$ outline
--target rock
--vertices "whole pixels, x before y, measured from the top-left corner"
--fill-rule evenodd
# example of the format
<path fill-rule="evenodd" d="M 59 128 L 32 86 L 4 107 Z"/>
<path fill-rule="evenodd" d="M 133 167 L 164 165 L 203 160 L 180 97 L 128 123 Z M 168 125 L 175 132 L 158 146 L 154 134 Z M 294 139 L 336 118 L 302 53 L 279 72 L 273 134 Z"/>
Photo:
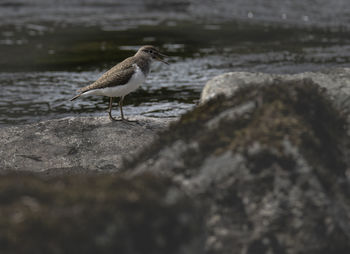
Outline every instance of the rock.
<path fill-rule="evenodd" d="M 303 254 L 350 253 L 350 144 L 348 124 L 349 114 L 347 69 L 327 72 L 311 74 L 305 79 L 265 74 L 229 74 L 226 80 L 217 78 L 222 92 L 215 92 L 214 86 L 206 86 L 208 97 L 198 106 L 165 129 L 166 122 L 143 119 L 139 124 L 110 123 L 106 118 L 68 118 L 19 127 L 0 129 L 0 138 L 2 145 L 0 167 L 10 169 L 33 169 L 37 172 L 83 172 L 78 176 L 55 176 L 42 181 L 35 176 L 19 176 L 3 175 L 0 179 L 0 246 L 0 253 L 24 253 L 29 249 L 35 249 L 39 253 L 139 253 L 194 253 L 227 254 L 232 253 L 263 254 L 274 253 Z M 124 154 L 128 158 L 122 166 L 120 158 L 112 157 L 126 145 L 131 149 Z M 85 168 L 104 172 L 117 171 L 117 174 L 87 176 Z M 149 144 L 141 141 L 142 135 L 155 137 L 155 130 L 164 130 Z M 236 81 L 235 75 L 240 75 L 242 84 Z"/>
<path fill-rule="evenodd" d="M 223 94 L 228 97 L 232 96 L 238 89 L 243 88 L 250 84 L 267 84 L 271 83 L 274 79 L 276 75 L 272 74 L 261 73 L 239 72 L 229 72 L 231 73 L 226 73 L 215 77 L 208 81 L 203 89 L 201 94 L 200 103 L 204 103 L 217 96 Z"/>
<path fill-rule="evenodd" d="M 292 79 L 289 75 L 277 77 L 269 74 L 228 74 L 214 80 L 203 92 L 202 103 L 192 111 L 182 116 L 178 122 L 172 124 L 148 147 L 128 161 L 125 165 L 125 171 L 132 175 L 152 172 L 172 178 L 193 198 L 207 204 L 206 229 L 208 233 L 205 246 L 205 253 L 246 253 L 251 254 L 266 253 L 350 253 L 350 164 L 348 158 L 350 143 L 346 122 L 349 103 L 338 103 L 345 112 L 335 106 L 335 98 L 346 98 L 350 85 L 343 72 L 333 72 L 326 80 L 326 74 L 310 74 L 312 79 Z M 322 86 L 317 82 L 317 78 L 322 81 Z"/>
<path fill-rule="evenodd" d="M 340 69 L 326 70 L 322 72 L 309 72 L 291 75 L 279 74 L 256 73 L 242 72 L 233 72 L 220 75 L 207 82 L 207 83 L 203 89 L 201 96 L 200 103 L 203 103 L 220 94 L 224 94 L 227 96 L 231 96 L 240 88 L 257 84 L 261 85 L 266 84 L 272 84 L 274 80 L 278 79 L 286 81 L 295 80 L 310 79 L 316 83 L 325 90 L 329 98 L 340 111 L 346 110 L 349 115 L 350 103 L 350 68 L 338 68 Z"/>
<path fill-rule="evenodd" d="M 2 175 L 0 179 L 0 254 L 20 254 L 33 253 L 42 254 L 61 253 L 70 254 L 83 253 L 87 254 L 106 253 L 141 254 L 145 253 L 162 254 L 166 253 L 175 254 L 182 254 L 203 253 L 203 214 L 198 203 L 188 197 L 169 179 L 146 174 L 131 178 L 109 174 L 89 176 L 84 175 L 57 177 L 44 180 L 33 175 L 22 174 L 15 175 Z"/>
<path fill-rule="evenodd" d="M 111 122 L 106 115 L 102 117 L 69 117 L 61 119 L 50 120 L 33 124 L 3 128 L 0 129 L 0 170 L 17 170 L 37 172 L 47 171 L 51 174 L 69 173 L 76 172 L 85 172 L 89 170 L 106 171 L 116 171 L 120 168 L 123 156 L 134 153 L 143 147 L 153 139 L 158 131 L 164 129 L 172 119 L 162 119 L 143 117 L 137 117 L 138 123 Z"/>

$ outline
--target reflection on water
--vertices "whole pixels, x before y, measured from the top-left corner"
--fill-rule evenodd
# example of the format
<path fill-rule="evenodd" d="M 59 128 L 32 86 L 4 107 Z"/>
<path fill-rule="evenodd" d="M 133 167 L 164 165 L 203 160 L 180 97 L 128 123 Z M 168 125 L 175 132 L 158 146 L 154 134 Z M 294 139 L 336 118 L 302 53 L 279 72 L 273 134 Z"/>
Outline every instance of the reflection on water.
<path fill-rule="evenodd" d="M 49 0 L 38 0 L 28 1 L 14 0 L 0 4 L 0 127 L 4 126 L 72 115 L 103 114 L 108 105 L 108 98 L 96 97 L 82 97 L 73 102 L 69 101 L 76 89 L 92 82 L 103 72 L 118 62 L 134 53 L 140 45 L 151 44 L 158 46 L 169 56 L 170 66 L 156 65 L 146 82 L 140 89 L 126 97 L 125 114 L 130 115 L 143 115 L 159 117 L 178 116 L 193 106 L 198 100 L 201 89 L 207 80 L 216 75 L 229 71 L 258 71 L 274 73 L 292 73 L 311 71 L 348 65 L 350 58 L 350 25 L 349 6 L 346 0 L 332 1 L 319 0 L 297 1 L 262 1 L 258 0 L 216 1 L 214 8 L 212 1 L 181 0 L 168 0 L 161 4 L 157 0 L 112 1 L 68 0 L 57 1 Z"/>

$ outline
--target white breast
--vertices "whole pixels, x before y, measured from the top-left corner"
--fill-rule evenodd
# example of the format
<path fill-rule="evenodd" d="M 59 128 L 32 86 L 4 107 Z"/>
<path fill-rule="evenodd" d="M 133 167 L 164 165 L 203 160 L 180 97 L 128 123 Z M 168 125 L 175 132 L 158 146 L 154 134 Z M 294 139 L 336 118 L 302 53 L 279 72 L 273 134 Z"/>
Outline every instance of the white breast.
<path fill-rule="evenodd" d="M 110 97 L 121 97 L 126 95 L 135 90 L 144 82 L 146 77 L 141 70 L 136 64 L 134 64 L 135 68 L 135 72 L 129 81 L 129 82 L 123 85 L 112 87 L 103 88 L 89 91 L 85 93 L 83 94 L 85 95 L 89 95 L 87 94 L 94 95 L 102 95 Z"/>

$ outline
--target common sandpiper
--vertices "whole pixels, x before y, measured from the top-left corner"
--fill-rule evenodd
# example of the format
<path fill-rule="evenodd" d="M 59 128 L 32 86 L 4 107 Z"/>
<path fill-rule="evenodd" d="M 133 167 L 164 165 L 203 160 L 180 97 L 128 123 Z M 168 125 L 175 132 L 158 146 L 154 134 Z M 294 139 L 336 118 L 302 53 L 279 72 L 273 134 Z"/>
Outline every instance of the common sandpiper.
<path fill-rule="evenodd" d="M 106 72 L 98 79 L 93 83 L 78 90 L 78 94 L 71 99 L 71 102 L 82 95 L 101 95 L 110 97 L 108 111 L 110 120 L 116 121 L 125 120 L 122 107 L 124 98 L 126 95 L 135 90 L 144 82 L 149 73 L 152 62 L 159 61 L 168 64 L 163 58 L 166 57 L 164 54 L 160 53 L 158 49 L 153 46 L 148 45 L 140 48 L 134 56 L 130 57 L 119 63 Z M 120 97 L 119 104 L 121 119 L 114 118 L 111 113 L 113 100 L 114 97 Z"/>

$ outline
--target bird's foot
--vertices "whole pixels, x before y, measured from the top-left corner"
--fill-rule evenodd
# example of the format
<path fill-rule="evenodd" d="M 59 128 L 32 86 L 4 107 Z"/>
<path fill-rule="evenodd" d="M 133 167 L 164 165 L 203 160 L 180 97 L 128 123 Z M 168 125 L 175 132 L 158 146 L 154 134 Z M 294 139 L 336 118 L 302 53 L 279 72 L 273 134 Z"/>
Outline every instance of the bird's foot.
<path fill-rule="evenodd" d="M 132 120 L 124 118 L 117 118 L 110 116 L 109 115 L 109 119 L 112 121 L 119 121 L 127 123 L 139 123 L 139 121 L 137 120 Z"/>
<path fill-rule="evenodd" d="M 121 120 L 126 122 L 133 123 L 139 123 L 139 121 L 137 120 L 132 120 L 124 118 Z"/>
<path fill-rule="evenodd" d="M 118 119 L 112 116 L 111 112 L 109 111 L 108 110 L 109 115 L 109 119 L 112 121 L 123 121 L 123 118 Z"/>
<path fill-rule="evenodd" d="M 124 118 L 122 119 L 121 120 L 121 121 L 127 124 L 135 124 L 133 123 L 138 124 L 139 124 L 139 121 L 135 120 L 132 120 Z"/>
<path fill-rule="evenodd" d="M 123 119 L 119 119 L 109 116 L 109 119 L 112 121 L 125 121 Z"/>

